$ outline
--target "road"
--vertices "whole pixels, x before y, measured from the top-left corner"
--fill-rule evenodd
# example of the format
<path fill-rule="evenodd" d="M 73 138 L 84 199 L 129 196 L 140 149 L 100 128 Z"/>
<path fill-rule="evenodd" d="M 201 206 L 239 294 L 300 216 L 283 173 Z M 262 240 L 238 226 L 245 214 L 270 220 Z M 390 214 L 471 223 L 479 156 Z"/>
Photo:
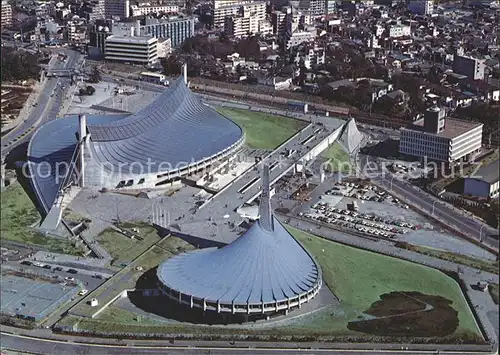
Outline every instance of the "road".
<path fill-rule="evenodd" d="M 166 341 L 148 341 L 134 340 L 114 341 L 106 339 L 98 339 L 99 343 L 95 343 L 89 338 L 66 337 L 70 339 L 59 337 L 55 339 L 49 338 L 32 338 L 27 336 L 9 333 L 2 331 L 1 336 L 3 349 L 20 350 L 38 354 L 97 354 L 182 354 L 186 355 L 211 354 L 228 354 L 232 355 L 245 354 L 253 355 L 262 354 L 272 354 L 295 355 L 299 353 L 312 354 L 387 354 L 400 355 L 423 354 L 436 354 L 436 348 L 441 348 L 440 354 L 478 354 L 483 353 L 473 346 L 457 346 L 457 350 L 446 350 L 454 347 L 448 346 L 417 345 L 418 350 L 401 350 L 401 348 L 411 348 L 411 345 L 407 346 L 384 344 L 335 344 L 336 349 L 326 348 L 326 344 L 310 343 L 269 344 L 256 342 L 238 342 L 232 347 L 229 342 L 217 341 L 206 342 L 178 341 L 173 345 Z M 460 351 L 461 347 L 466 348 Z"/>
<path fill-rule="evenodd" d="M 461 234 L 464 234 L 477 241 L 481 241 L 490 248 L 498 251 L 499 245 L 499 240 L 489 236 L 491 235 L 498 234 L 498 231 L 470 216 L 464 212 L 455 208 L 436 197 L 407 182 L 402 180 L 382 167 L 379 160 L 375 157 L 368 155 L 360 155 L 359 163 L 361 172 L 368 175 L 375 183 L 378 183 L 386 189 L 397 194 L 410 204 L 418 207 L 426 211 L 437 220 Z"/>
<path fill-rule="evenodd" d="M 40 125 L 56 118 L 60 109 L 66 93 L 65 88 L 69 87 L 71 83 L 71 78 L 47 78 L 41 90 L 37 101 L 38 105 L 31 108 L 30 112 L 27 118 L 9 133 L 2 137 L 2 147 L 1 152 L 2 160 L 13 148 L 29 141 L 34 131 L 33 129 L 29 134 L 19 138 L 15 143 L 11 141 L 32 127 Z M 80 53 L 69 49 L 61 49 L 57 52 L 65 52 L 68 56 L 65 62 L 56 59 L 51 69 L 66 69 L 76 67 L 80 58 Z M 8 146 L 5 145 L 10 142 Z"/>

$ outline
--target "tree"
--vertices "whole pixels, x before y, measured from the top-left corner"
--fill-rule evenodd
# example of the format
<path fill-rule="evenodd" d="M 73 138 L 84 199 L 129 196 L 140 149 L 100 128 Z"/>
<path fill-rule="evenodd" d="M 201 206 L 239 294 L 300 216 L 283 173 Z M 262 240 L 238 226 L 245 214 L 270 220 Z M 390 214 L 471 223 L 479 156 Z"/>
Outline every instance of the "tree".
<path fill-rule="evenodd" d="M 12 48 L 2 48 L 1 55 L 1 81 L 12 81 L 32 79 L 38 79 L 40 74 L 41 69 L 38 63 L 38 59 L 36 55 L 26 52 L 22 52 L 16 51 Z"/>
<path fill-rule="evenodd" d="M 95 65 L 94 65 L 89 76 L 89 82 L 93 83 L 97 83 L 101 81 L 102 79 L 101 74 L 97 66 Z"/>

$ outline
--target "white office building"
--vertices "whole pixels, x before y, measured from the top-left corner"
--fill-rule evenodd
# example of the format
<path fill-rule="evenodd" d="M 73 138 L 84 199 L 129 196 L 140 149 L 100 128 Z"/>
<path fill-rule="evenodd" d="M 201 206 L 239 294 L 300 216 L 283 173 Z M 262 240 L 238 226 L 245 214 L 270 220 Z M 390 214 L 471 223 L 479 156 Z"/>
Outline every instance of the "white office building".
<path fill-rule="evenodd" d="M 127 36 L 117 36 L 113 35 L 105 38 L 105 60 L 135 63 L 151 64 L 157 62 L 158 58 L 158 52 L 157 47 L 158 43 L 158 39 L 153 37 Z"/>
<path fill-rule="evenodd" d="M 431 108 L 425 114 L 424 118 L 413 123 L 410 127 L 401 129 L 401 133 L 399 150 L 402 153 L 423 158 L 425 157 L 429 160 L 441 161 L 450 163 L 460 161 L 466 161 L 471 159 L 480 151 L 482 143 L 482 138 L 483 124 L 472 122 L 446 118 L 445 111 L 439 108 Z"/>

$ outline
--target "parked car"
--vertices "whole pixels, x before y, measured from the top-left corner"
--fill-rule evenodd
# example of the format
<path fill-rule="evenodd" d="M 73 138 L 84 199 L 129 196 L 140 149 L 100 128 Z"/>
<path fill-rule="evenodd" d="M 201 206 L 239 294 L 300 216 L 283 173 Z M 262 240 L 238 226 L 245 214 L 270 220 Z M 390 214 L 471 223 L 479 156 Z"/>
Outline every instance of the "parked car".
<path fill-rule="evenodd" d="M 69 273 L 76 274 L 79 272 L 77 270 L 73 269 L 68 269 L 67 272 Z"/>
<path fill-rule="evenodd" d="M 63 271 L 63 268 L 58 266 L 53 269 L 55 271 Z"/>
<path fill-rule="evenodd" d="M 73 281 L 76 280 L 72 277 L 65 277 L 65 280 L 68 281 Z"/>

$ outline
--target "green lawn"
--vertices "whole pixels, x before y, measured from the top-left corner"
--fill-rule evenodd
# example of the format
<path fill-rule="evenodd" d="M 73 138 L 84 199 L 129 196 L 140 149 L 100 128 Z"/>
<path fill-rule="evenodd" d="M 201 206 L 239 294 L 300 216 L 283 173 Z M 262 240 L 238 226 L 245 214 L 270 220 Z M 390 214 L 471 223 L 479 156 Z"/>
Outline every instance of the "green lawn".
<path fill-rule="evenodd" d="M 490 284 L 489 287 L 489 291 L 492 298 L 495 304 L 499 304 L 499 285 L 497 284 Z"/>
<path fill-rule="evenodd" d="M 348 153 L 341 147 L 340 143 L 335 142 L 326 149 L 321 155 L 322 156 L 328 159 L 328 171 L 335 172 L 342 172 L 349 173 L 351 170 L 350 158 Z"/>
<path fill-rule="evenodd" d="M 292 228 L 289 229 L 293 234 L 315 257 L 322 268 L 324 282 L 341 300 L 344 307 L 360 311 L 367 310 L 373 302 L 378 301 L 380 295 L 394 291 L 417 291 L 425 294 L 442 296 L 452 301 L 452 305 L 458 313 L 459 321 L 459 327 L 454 334 L 458 335 L 466 333 L 480 334 L 470 310 L 456 281 L 440 271 L 414 263 L 346 246 L 317 237 Z"/>
<path fill-rule="evenodd" d="M 407 243 L 396 243 L 395 247 L 396 246 L 405 249 L 417 252 L 422 254 L 427 255 L 441 259 L 450 261 L 478 269 L 497 274 L 499 273 L 499 265 L 498 261 L 488 260 L 476 258 L 471 256 L 454 253 L 447 251 L 432 248 L 423 246 L 419 246 Z"/>
<path fill-rule="evenodd" d="M 112 264 L 119 267 L 121 264 L 130 262 L 145 251 L 160 239 L 155 229 L 151 226 L 145 223 L 140 222 L 136 223 L 131 222 L 127 222 L 120 225 L 124 229 L 138 228 L 140 236 L 144 238 L 143 240 L 131 239 L 119 232 L 111 228 L 106 229 L 97 236 L 97 239 L 102 246 L 108 251 L 113 258 Z"/>
<path fill-rule="evenodd" d="M 54 252 L 59 252 L 73 254 L 81 254 L 82 250 L 73 246 L 69 241 L 48 237 L 31 229 L 31 226 L 40 221 L 40 215 L 21 185 L 17 181 L 0 193 L 1 202 L 0 233 L 2 239 L 25 244 L 42 246 Z"/>
<path fill-rule="evenodd" d="M 306 126 L 306 123 L 295 119 L 280 116 L 240 109 L 223 107 L 219 107 L 217 111 L 237 123 L 244 131 L 246 135 L 246 143 L 250 148 L 259 149 L 273 149 L 277 147 L 300 130 Z"/>

